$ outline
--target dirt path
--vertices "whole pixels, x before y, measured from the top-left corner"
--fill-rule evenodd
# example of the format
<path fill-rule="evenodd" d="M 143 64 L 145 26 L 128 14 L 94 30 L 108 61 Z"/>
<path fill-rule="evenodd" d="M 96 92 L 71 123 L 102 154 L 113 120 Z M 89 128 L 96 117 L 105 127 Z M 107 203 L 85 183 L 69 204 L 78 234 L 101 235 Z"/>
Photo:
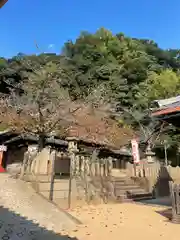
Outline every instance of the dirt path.
<path fill-rule="evenodd" d="M 161 208 L 134 204 L 130 203 L 125 204 L 104 205 L 98 206 L 89 206 L 78 208 L 70 212 L 75 216 L 85 223 L 75 230 L 67 233 L 72 237 L 76 237 L 80 240 L 98 240 L 100 239 L 107 240 L 111 239 L 116 240 L 122 239 L 127 240 L 153 240 L 170 240 L 179 240 L 180 225 L 176 225 L 169 222 L 167 218 L 158 213 L 168 209 L 164 207 Z"/>
<path fill-rule="evenodd" d="M 162 215 L 162 212 L 168 208 L 164 207 L 154 207 L 127 203 L 125 204 L 98 205 L 94 206 L 86 206 L 77 208 L 68 212 L 84 223 L 84 224 L 76 226 L 74 222 L 63 212 L 58 209 L 53 205 L 49 203 L 34 192 L 31 187 L 21 181 L 10 178 L 7 174 L 0 174 L 0 238 L 4 240 L 16 240 L 20 239 L 27 240 L 38 240 L 42 239 L 49 240 L 65 240 L 70 239 L 75 240 L 107 240 L 111 239 L 116 240 L 122 239 L 129 240 L 153 240 L 151 239 L 160 240 L 179 240 L 180 225 L 175 225 L 169 222 L 166 217 Z"/>
<path fill-rule="evenodd" d="M 53 205 L 45 200 L 35 193 L 31 187 L 27 184 L 19 180 L 14 179 L 10 178 L 8 174 L 0 174 L 0 238 L 3 236 L 6 227 L 13 225 L 14 231 L 19 232 L 21 228 L 27 229 L 23 231 L 29 231 L 29 225 L 32 229 L 39 227 L 44 227 L 45 229 L 52 230 L 55 232 L 59 232 L 64 229 L 70 229 L 76 225 L 64 212 L 62 212 Z M 37 240 L 39 238 L 21 238 L 24 239 L 32 239 Z M 4 240 L 8 240 L 11 238 L 5 237 Z M 16 238 L 12 238 L 13 240 L 18 239 L 16 235 Z M 52 234 L 50 238 L 47 239 L 52 239 Z"/>

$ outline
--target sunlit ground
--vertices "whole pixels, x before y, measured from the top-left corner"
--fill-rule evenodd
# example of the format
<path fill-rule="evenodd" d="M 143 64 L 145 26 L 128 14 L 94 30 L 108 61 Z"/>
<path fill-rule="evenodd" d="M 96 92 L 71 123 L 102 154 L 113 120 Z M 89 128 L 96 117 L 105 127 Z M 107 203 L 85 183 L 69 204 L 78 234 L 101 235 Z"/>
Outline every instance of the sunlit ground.
<path fill-rule="evenodd" d="M 124 204 L 107 204 L 92 206 L 82 206 L 70 211 L 71 214 L 83 222 L 85 224 L 78 226 L 74 230 L 69 232 L 68 235 L 72 237 L 76 237 L 80 240 L 86 239 L 99 240 L 99 239 L 106 240 L 112 239 L 113 240 L 119 239 L 126 240 L 138 239 L 139 240 L 153 240 L 151 239 L 157 240 L 161 239 L 166 240 L 179 240 L 180 225 L 175 225 L 169 221 L 168 217 L 170 217 L 171 211 L 166 207 L 156 207 L 148 206 L 132 203 L 126 203 Z M 68 234 L 65 230 L 63 234 Z"/>

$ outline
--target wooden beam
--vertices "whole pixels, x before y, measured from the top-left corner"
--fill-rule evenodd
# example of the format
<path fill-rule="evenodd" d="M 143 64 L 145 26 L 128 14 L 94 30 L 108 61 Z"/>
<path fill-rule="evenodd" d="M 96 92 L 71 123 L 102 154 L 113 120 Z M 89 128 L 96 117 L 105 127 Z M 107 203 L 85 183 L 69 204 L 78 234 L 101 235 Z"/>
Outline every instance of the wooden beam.
<path fill-rule="evenodd" d="M 8 0 L 0 0 L 0 7 L 1 9 Z"/>
<path fill-rule="evenodd" d="M 151 116 L 154 117 L 162 115 L 165 115 L 173 113 L 180 112 L 180 106 L 176 106 L 178 107 L 165 108 L 165 109 L 158 110 L 154 112 L 153 112 Z"/>

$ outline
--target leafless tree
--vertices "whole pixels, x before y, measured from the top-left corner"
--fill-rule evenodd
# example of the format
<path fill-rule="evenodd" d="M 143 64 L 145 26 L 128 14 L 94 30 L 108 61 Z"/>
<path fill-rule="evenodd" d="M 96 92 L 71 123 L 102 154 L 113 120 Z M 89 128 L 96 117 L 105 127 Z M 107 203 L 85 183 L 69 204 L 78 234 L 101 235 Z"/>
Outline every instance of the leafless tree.
<path fill-rule="evenodd" d="M 1 104 L 0 121 L 5 124 L 9 127 L 19 132 L 24 133 L 28 133 L 35 134 L 39 136 L 39 151 L 44 147 L 45 137 L 54 131 L 58 131 L 62 130 L 65 125 L 73 121 L 73 113 L 79 108 L 75 102 L 72 102 L 67 91 L 61 87 L 61 70 L 59 66 L 50 62 L 45 65 L 45 66 L 35 69 L 30 73 L 25 81 L 18 86 L 21 91 L 13 91 L 10 95 L 1 97 Z"/>

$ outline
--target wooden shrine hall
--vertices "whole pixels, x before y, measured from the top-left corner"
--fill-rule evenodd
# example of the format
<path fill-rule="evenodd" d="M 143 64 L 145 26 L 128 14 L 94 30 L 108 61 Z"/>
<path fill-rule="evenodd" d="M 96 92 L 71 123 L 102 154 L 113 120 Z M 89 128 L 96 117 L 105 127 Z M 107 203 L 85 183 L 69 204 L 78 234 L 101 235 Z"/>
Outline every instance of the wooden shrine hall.
<path fill-rule="evenodd" d="M 154 119 L 166 122 L 173 125 L 178 128 L 180 128 L 180 96 L 176 96 L 178 97 L 169 98 L 167 99 L 154 101 L 154 102 L 158 108 L 154 109 L 152 109 L 152 113 L 151 115 Z"/>

